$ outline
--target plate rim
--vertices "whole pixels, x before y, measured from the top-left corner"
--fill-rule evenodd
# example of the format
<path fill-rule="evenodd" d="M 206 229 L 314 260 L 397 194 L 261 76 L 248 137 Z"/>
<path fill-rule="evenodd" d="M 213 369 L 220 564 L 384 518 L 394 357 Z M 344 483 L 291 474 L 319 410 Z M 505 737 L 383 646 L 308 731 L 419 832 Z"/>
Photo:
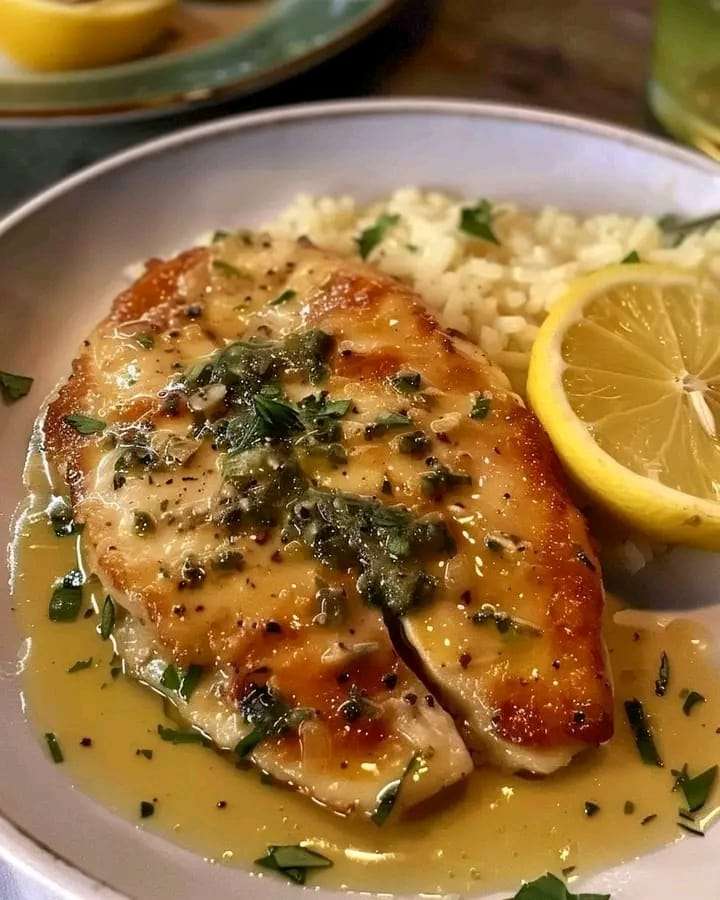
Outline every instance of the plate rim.
<path fill-rule="evenodd" d="M 526 106 L 486 101 L 470 101 L 433 97 L 410 98 L 409 97 L 313 102 L 230 116 L 179 130 L 164 136 L 143 142 L 114 154 L 63 179 L 22 203 L 0 219 L 0 241 L 17 226 L 43 208 L 80 186 L 139 160 L 159 155 L 169 150 L 224 134 L 246 131 L 272 124 L 305 120 L 385 114 L 457 115 L 481 119 L 490 118 L 552 126 L 582 134 L 600 137 L 686 164 L 712 177 L 720 178 L 720 164 L 694 150 L 677 145 L 666 139 L 600 120 Z M 52 889 L 68 900 L 131 900 L 111 886 L 86 873 L 79 865 L 65 858 L 14 822 L 0 808 L 0 858 L 13 868 Z"/>
<path fill-rule="evenodd" d="M 55 104 L 51 107 L 39 108 L 21 106 L 0 108 L 0 123 L 1 127 L 44 126 L 67 126 L 127 122 L 164 117 L 185 111 L 201 109 L 266 89 L 305 72 L 337 55 L 369 35 L 385 23 L 402 0 L 371 0 L 372 6 L 363 12 L 352 15 L 317 46 L 311 46 L 277 64 L 268 65 L 219 85 L 200 88 L 196 97 L 193 91 L 172 91 L 142 99 L 92 104 Z M 169 55 L 167 65 L 182 59 L 189 64 L 196 55 L 204 53 L 217 54 L 225 53 L 253 36 L 258 29 L 271 27 L 295 11 L 289 0 L 284 1 L 244 32 L 211 41 L 206 45 Z M 75 80 L 87 74 L 109 72 L 122 68 L 147 71 L 147 63 L 161 64 L 163 57 L 135 60 L 113 66 L 74 72 Z M 55 82 L 59 73 L 36 73 L 20 83 L 41 83 L 44 77 L 49 84 Z"/>

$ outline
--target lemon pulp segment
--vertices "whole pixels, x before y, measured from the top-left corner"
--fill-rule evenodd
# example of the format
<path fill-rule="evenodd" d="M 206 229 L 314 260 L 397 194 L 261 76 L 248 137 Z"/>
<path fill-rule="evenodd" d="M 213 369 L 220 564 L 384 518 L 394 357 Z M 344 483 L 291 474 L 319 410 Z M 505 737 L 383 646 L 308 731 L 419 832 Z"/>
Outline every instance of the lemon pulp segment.
<path fill-rule="evenodd" d="M 533 350 L 528 385 L 529 398 L 563 460 L 585 488 L 638 527 L 665 540 L 679 540 L 710 547 L 720 546 L 720 292 L 691 276 L 664 266 L 637 265 L 611 267 L 574 283 L 544 322 Z"/>

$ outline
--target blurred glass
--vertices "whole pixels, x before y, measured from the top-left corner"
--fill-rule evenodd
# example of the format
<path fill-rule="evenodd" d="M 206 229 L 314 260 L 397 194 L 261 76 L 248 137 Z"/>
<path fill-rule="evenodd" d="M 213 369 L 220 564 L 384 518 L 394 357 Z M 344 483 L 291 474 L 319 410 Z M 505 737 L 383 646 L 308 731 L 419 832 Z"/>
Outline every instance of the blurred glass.
<path fill-rule="evenodd" d="M 716 159 L 720 159 L 720 0 L 658 0 L 655 42 L 649 97 L 653 111 L 662 124 L 676 137 L 694 145 Z"/>

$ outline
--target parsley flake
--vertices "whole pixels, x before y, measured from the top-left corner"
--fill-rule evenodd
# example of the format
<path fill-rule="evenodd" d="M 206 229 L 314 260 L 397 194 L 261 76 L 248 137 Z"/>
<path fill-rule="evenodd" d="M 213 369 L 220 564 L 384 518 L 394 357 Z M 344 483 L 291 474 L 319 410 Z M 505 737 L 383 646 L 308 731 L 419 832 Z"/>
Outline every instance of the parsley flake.
<path fill-rule="evenodd" d="M 6 403 L 11 403 L 16 401 L 27 395 L 31 388 L 34 379 L 30 377 L 11 373 L 0 370 L 0 391 Z"/>
<path fill-rule="evenodd" d="M 465 207 L 461 209 L 460 221 L 459 226 L 460 230 L 467 234 L 495 244 L 500 246 L 500 242 L 493 229 L 493 211 L 491 203 L 484 198 L 474 207 Z"/>
<path fill-rule="evenodd" d="M 55 734 L 51 732 L 45 733 L 45 738 L 51 757 L 56 764 L 62 763 L 64 760 L 64 756 L 61 747 Z"/>
<path fill-rule="evenodd" d="M 107 640 L 110 636 L 114 627 L 116 614 L 115 605 L 111 597 L 107 596 L 104 602 L 101 613 L 101 619 L 99 631 L 102 640 Z"/>
<path fill-rule="evenodd" d="M 371 816 L 372 821 L 379 826 L 387 820 L 397 801 L 402 785 L 408 777 L 411 777 L 425 765 L 420 755 L 414 753 L 401 776 L 385 785 L 376 796 L 377 804 Z"/>
<path fill-rule="evenodd" d="M 664 650 L 661 655 L 659 667 L 658 676 L 655 682 L 655 692 L 657 696 L 661 697 L 665 695 L 668 687 L 670 675 L 670 668 L 669 659 L 667 654 Z"/>
<path fill-rule="evenodd" d="M 360 255 L 362 259 L 366 259 L 370 254 L 382 241 L 389 230 L 400 222 L 400 216 L 395 214 L 382 214 L 371 227 L 367 228 L 355 240 Z"/>
<path fill-rule="evenodd" d="M 473 401 L 471 409 L 469 414 L 471 419 L 480 420 L 484 419 L 489 415 L 491 404 L 491 399 L 482 395 L 475 395 Z"/>
<path fill-rule="evenodd" d="M 274 299 L 270 301 L 269 306 L 275 306 L 283 304 L 292 300 L 297 296 L 297 292 L 295 290 L 287 289 Z"/>
<path fill-rule="evenodd" d="M 610 900 L 610 894 L 572 894 L 561 880 L 551 873 L 547 873 L 532 882 L 525 883 L 511 900 Z"/>
<path fill-rule="evenodd" d="M 329 867 L 333 865 L 331 860 L 320 854 L 299 845 L 269 845 L 264 856 L 255 860 L 256 865 L 281 873 L 296 884 L 305 884 L 307 871 L 312 869 Z"/>
<path fill-rule="evenodd" d="M 78 433 L 82 435 L 91 435 L 103 432 L 107 426 L 103 420 L 91 417 L 82 413 L 73 413 L 63 417 L 63 421 L 71 427 Z"/>
<path fill-rule="evenodd" d="M 712 790 L 716 780 L 719 766 L 715 765 L 698 775 L 691 778 L 686 774 L 684 778 L 679 779 L 679 785 L 685 797 L 689 812 L 693 813 L 700 809 L 706 802 Z"/>
<path fill-rule="evenodd" d="M 211 742 L 206 736 L 199 731 L 193 730 L 186 731 L 173 729 L 159 724 L 157 728 L 158 734 L 163 741 L 174 744 L 201 744 L 205 746 L 210 746 Z"/>
<path fill-rule="evenodd" d="M 664 765 L 657 749 L 648 719 L 641 701 L 637 699 L 633 699 L 624 702 L 627 719 L 635 740 L 637 748 L 643 762 L 648 765 L 654 765 L 660 767 Z"/>

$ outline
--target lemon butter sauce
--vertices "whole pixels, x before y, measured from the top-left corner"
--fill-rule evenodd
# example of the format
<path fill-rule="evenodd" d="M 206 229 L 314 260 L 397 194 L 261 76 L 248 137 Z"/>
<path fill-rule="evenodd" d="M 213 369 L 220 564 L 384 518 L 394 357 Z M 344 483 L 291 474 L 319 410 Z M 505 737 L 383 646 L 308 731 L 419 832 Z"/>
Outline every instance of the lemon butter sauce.
<path fill-rule="evenodd" d="M 251 868 L 268 844 L 304 844 L 332 859 L 334 867 L 312 872 L 312 884 L 361 890 L 480 893 L 514 886 L 549 869 L 571 881 L 676 840 L 701 840 L 678 827 L 678 808 L 683 805 L 671 771 L 687 766 L 692 777 L 720 760 L 720 704 L 706 634 L 686 620 L 639 629 L 616 622 L 619 603 L 608 603 L 605 631 L 616 691 L 615 737 L 605 747 L 585 752 L 562 771 L 545 778 L 529 778 L 479 766 L 466 783 L 399 819 L 390 819 L 383 827 L 334 814 L 285 789 L 269 784 L 252 770 L 240 770 L 227 758 L 201 745 L 174 745 L 160 739 L 157 725 L 174 726 L 157 694 L 123 675 L 111 645 L 98 634 L 104 596 L 85 584 L 80 615 L 74 622 L 50 621 L 47 604 L 58 578 L 77 566 L 77 536 L 56 537 L 43 511 L 48 500 L 39 492 L 17 528 L 14 605 L 23 635 L 23 695 L 33 729 L 58 739 L 69 788 L 93 795 L 136 826 L 151 829 L 198 853 L 209 863 Z M 643 763 L 626 719 L 624 700 L 640 698 L 651 725 L 663 767 Z M 670 664 L 664 697 L 657 694 L 655 687 L 663 652 Z M 701 812 L 709 822 L 718 800 L 714 792 Z M 687 712 L 683 709 L 689 690 L 704 697 Z M 257 878 L 279 877 L 256 869 Z"/>

